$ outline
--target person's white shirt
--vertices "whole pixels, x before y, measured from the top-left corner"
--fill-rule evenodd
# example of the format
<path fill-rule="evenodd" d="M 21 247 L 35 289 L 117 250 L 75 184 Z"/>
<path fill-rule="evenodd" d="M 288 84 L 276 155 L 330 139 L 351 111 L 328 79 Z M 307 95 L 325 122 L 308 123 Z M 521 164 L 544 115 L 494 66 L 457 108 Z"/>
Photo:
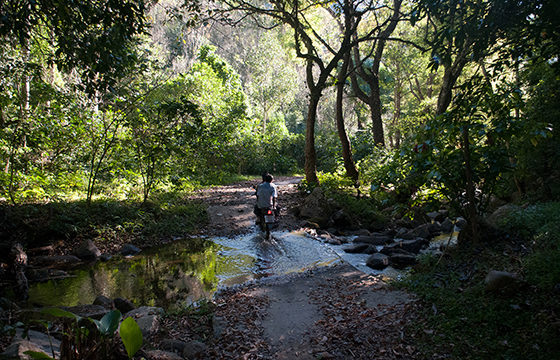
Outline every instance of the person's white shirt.
<path fill-rule="evenodd" d="M 264 182 L 258 186 L 257 191 L 258 202 L 257 203 L 259 208 L 269 208 L 273 207 L 274 202 L 273 201 L 274 198 L 277 198 L 278 194 L 276 185 L 268 182 Z"/>

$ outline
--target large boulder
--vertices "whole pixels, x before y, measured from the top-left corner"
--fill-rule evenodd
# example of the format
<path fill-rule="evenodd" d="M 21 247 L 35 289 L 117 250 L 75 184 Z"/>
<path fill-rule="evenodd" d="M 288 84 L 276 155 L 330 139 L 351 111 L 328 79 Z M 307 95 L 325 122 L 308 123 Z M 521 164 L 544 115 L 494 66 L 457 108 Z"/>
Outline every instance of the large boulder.
<path fill-rule="evenodd" d="M 505 205 L 500 207 L 490 215 L 487 219 L 490 224 L 491 225 L 497 228 L 499 228 L 504 225 L 505 220 L 512 212 L 521 210 L 521 208 L 517 206 L 510 204 Z"/>
<path fill-rule="evenodd" d="M 384 269 L 390 265 L 390 260 L 389 256 L 380 253 L 376 253 L 371 255 L 368 259 L 366 263 L 367 266 L 373 269 L 380 270 Z"/>
<path fill-rule="evenodd" d="M 329 219 L 331 215 L 332 209 L 330 204 L 324 193 L 322 188 L 316 187 L 310 195 L 306 197 L 303 204 L 300 208 L 300 216 L 306 218 L 316 218 Z"/>
<path fill-rule="evenodd" d="M 75 256 L 76 256 L 81 259 L 90 259 L 99 257 L 101 254 L 100 250 L 99 250 L 91 240 L 87 240 L 85 241 L 84 241 L 76 248 L 74 252 Z"/>
<path fill-rule="evenodd" d="M 390 256 L 390 261 L 393 267 L 397 269 L 402 269 L 416 264 L 417 262 L 416 257 L 414 254 L 408 253 L 395 253 Z"/>
<path fill-rule="evenodd" d="M 117 309 L 123 314 L 125 314 L 137 308 L 136 307 L 129 299 L 119 297 L 112 300 L 114 304 L 116 309 Z"/>
<path fill-rule="evenodd" d="M 144 338 L 148 339 L 155 335 L 159 331 L 160 325 L 160 316 L 164 315 L 164 311 L 162 308 L 154 307 L 143 306 L 128 312 L 125 315 L 125 317 L 134 317 L 136 321 L 142 332 Z"/>
<path fill-rule="evenodd" d="M 72 313 L 81 317 L 86 317 L 94 319 L 99 320 L 105 316 L 110 310 L 104 305 L 78 305 L 71 307 L 61 307 L 62 309 Z"/>
<path fill-rule="evenodd" d="M 375 246 L 368 244 L 355 244 L 357 245 L 350 246 L 346 248 L 343 250 L 347 253 L 362 253 L 371 254 L 376 253 L 378 252 Z"/>
<path fill-rule="evenodd" d="M 110 310 L 114 310 L 115 309 L 115 305 L 113 300 L 110 299 L 105 296 L 101 295 L 100 295 L 98 296 L 97 296 L 93 303 L 93 305 L 100 305 Z"/>
<path fill-rule="evenodd" d="M 485 279 L 485 287 L 486 291 L 502 295 L 510 296 L 515 294 L 523 287 L 527 284 L 524 281 L 519 279 L 512 274 L 502 271 L 491 270 Z"/>

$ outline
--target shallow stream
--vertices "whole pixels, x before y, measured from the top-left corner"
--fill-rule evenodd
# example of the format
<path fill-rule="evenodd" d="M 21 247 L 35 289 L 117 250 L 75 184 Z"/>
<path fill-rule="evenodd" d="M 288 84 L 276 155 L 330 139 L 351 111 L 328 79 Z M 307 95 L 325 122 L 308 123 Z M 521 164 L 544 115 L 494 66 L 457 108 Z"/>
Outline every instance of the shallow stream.
<path fill-rule="evenodd" d="M 195 238 L 180 240 L 167 244 L 147 249 L 132 257 L 116 257 L 106 262 L 98 262 L 69 271 L 71 277 L 63 280 L 52 280 L 45 283 L 37 283 L 30 285 L 29 304 L 42 307 L 57 306 L 70 306 L 91 304 L 99 294 L 110 298 L 123 297 L 131 300 L 137 306 L 157 306 L 169 309 L 185 306 L 204 298 L 211 298 L 219 287 L 234 285 L 261 278 L 298 272 L 314 267 L 328 266 L 345 261 L 365 272 L 391 278 L 401 277 L 400 272 L 390 268 L 378 272 L 364 265 L 369 255 L 363 254 L 346 254 L 341 246 L 328 245 L 301 232 L 273 232 L 273 240 L 265 240 L 256 227 L 252 233 L 234 238 L 213 238 L 209 239 Z"/>

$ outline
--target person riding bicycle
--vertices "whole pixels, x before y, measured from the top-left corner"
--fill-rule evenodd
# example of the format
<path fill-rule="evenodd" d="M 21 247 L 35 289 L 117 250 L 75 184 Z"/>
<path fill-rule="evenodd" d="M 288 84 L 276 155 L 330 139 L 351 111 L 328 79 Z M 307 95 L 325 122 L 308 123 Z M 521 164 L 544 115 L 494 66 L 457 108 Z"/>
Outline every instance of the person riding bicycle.
<path fill-rule="evenodd" d="M 257 194 L 256 192 L 257 199 L 257 203 L 255 207 L 255 214 L 258 218 L 260 214 L 260 210 L 267 208 L 275 209 L 278 193 L 276 184 L 272 184 L 273 178 L 272 174 L 266 174 L 264 177 L 264 182 L 260 184 L 257 188 Z"/>

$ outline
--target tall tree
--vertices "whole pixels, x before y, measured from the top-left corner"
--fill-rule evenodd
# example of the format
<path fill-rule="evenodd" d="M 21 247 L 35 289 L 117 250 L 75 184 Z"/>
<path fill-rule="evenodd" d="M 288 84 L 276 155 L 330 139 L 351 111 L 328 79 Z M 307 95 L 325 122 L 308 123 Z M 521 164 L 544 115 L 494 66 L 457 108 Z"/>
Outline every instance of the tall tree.
<path fill-rule="evenodd" d="M 9 38 L 24 49 L 40 34 L 42 26 L 50 30 L 51 42 L 54 50 L 50 55 L 49 62 L 54 62 L 64 71 L 79 69 L 85 90 L 92 94 L 99 90 L 103 90 L 115 84 L 116 80 L 126 74 L 137 59 L 130 45 L 145 31 L 147 24 L 145 17 L 146 9 L 142 0 L 124 0 L 110 1 L 94 0 L 85 2 L 64 0 L 44 1 L 12 0 L 0 3 L 0 36 Z"/>
<path fill-rule="evenodd" d="M 315 148 L 315 128 L 319 101 L 326 86 L 331 78 L 333 71 L 353 45 L 352 35 L 356 32 L 363 18 L 377 7 L 377 1 L 363 1 L 342 0 L 326 4 L 322 1 L 310 0 L 276 0 L 258 5 L 244 0 L 224 0 L 228 13 L 237 12 L 241 14 L 237 19 L 229 18 L 230 23 L 236 23 L 250 16 L 264 27 L 273 27 L 279 23 L 287 25 L 292 29 L 294 37 L 294 46 L 297 56 L 305 61 L 307 86 L 309 91 L 309 100 L 306 124 L 305 167 L 306 180 L 310 183 L 318 183 L 317 172 L 317 154 Z M 323 20 L 327 15 L 320 14 L 327 9 L 334 9 L 343 19 L 352 19 L 352 21 L 342 21 L 345 27 L 341 34 L 337 36 L 322 35 L 320 30 L 312 20 L 314 16 L 321 16 Z M 375 31 L 366 31 L 359 39 L 355 39 L 354 43 L 370 40 L 375 37 Z M 272 24 L 263 20 L 263 16 L 274 21 Z"/>
<path fill-rule="evenodd" d="M 519 51 L 515 45 L 521 43 L 512 38 L 512 34 L 520 34 L 542 27 L 532 25 L 541 23 L 538 16 L 544 6 L 552 3 L 548 0 L 540 0 L 524 2 L 497 1 L 485 0 L 479 1 L 443 0 L 435 1 L 419 0 L 417 14 L 426 14 L 430 29 L 426 33 L 426 43 L 430 46 L 432 57 L 432 66 L 436 71 L 441 65 L 444 71 L 436 109 L 436 116 L 442 118 L 452 103 L 455 89 L 459 99 L 464 99 L 457 102 L 458 106 L 467 107 L 461 111 L 453 111 L 459 115 L 455 125 L 461 128 L 460 144 L 463 155 L 465 188 L 467 195 L 467 215 L 473 241 L 479 241 L 475 189 L 475 179 L 472 158 L 472 133 L 479 124 L 475 121 L 481 117 L 476 111 L 477 107 L 473 107 L 473 111 L 467 110 L 474 105 L 463 100 L 468 98 L 472 103 L 477 101 L 467 94 L 475 91 L 472 86 L 466 88 L 457 86 L 459 78 L 468 63 L 480 65 L 481 72 L 485 74 L 485 79 L 480 86 L 480 94 L 488 94 L 492 79 L 484 67 L 483 60 L 493 55 L 496 59 L 494 65 L 498 75 L 502 74 L 504 69 L 517 62 L 519 57 L 525 51 Z M 497 109 L 507 108 L 496 99 L 493 107 L 484 110 L 490 112 L 481 116 L 493 116 L 492 112 L 498 113 Z M 501 114 L 503 123 L 507 123 L 509 117 Z"/>
<path fill-rule="evenodd" d="M 385 142 L 382 117 L 382 111 L 379 78 L 379 71 L 385 46 L 389 38 L 396 27 L 401 17 L 400 11 L 402 0 L 393 0 L 389 18 L 384 18 L 375 16 L 374 18 L 377 23 L 373 24 L 375 35 L 370 47 L 366 51 L 367 55 L 363 58 L 360 53 L 360 49 L 357 32 L 353 34 L 354 39 L 352 64 L 355 69 L 351 77 L 353 91 L 357 97 L 369 106 L 371 113 L 372 128 L 373 132 L 375 145 L 381 146 L 385 146 Z M 358 84 L 357 75 L 369 85 L 369 92 L 364 91 Z M 373 60 L 367 67 L 363 64 L 369 59 Z M 378 11 L 386 10 L 383 4 Z M 370 28 L 368 32 L 373 32 Z"/>

